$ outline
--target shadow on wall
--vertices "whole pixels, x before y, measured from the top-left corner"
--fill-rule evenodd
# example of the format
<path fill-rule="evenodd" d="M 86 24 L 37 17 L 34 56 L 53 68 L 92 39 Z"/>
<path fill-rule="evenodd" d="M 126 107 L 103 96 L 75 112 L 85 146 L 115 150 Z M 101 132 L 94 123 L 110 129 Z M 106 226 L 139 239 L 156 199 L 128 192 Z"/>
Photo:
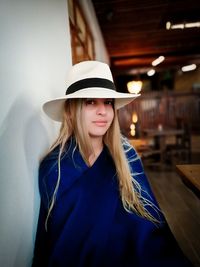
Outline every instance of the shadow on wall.
<path fill-rule="evenodd" d="M 17 267 L 30 266 L 31 261 L 39 207 L 38 178 L 38 171 L 39 161 L 45 150 L 50 144 L 48 143 L 49 137 L 45 126 L 38 111 L 38 107 L 32 106 L 33 99 L 23 96 L 16 99 L 1 126 L 0 135 L 0 167 L 1 171 L 0 180 L 1 185 L 0 194 L 0 234 L 1 238 L 0 243 L 0 266 L 4 266 L 8 267 L 13 266 Z"/>

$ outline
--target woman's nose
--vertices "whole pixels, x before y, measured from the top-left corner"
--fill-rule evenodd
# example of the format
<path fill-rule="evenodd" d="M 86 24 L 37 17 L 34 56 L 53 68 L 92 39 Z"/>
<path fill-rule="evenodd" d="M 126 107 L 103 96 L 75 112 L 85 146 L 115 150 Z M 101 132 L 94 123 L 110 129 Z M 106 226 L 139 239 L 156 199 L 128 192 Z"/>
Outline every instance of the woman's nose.
<path fill-rule="evenodd" d="M 102 115 L 106 114 L 106 108 L 104 103 L 99 102 L 97 106 L 97 114 L 102 114 Z"/>

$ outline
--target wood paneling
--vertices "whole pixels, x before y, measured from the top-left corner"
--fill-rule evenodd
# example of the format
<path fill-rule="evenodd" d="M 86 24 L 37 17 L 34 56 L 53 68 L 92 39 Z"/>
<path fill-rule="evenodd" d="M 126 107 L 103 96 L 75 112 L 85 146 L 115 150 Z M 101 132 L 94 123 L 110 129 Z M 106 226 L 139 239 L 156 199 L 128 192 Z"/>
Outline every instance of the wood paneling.
<path fill-rule="evenodd" d="M 168 92 L 164 93 L 160 92 L 143 93 L 139 98 L 135 100 L 130 104 L 119 110 L 119 118 L 120 124 L 122 131 L 126 136 L 130 137 L 129 132 L 130 134 L 131 117 L 134 111 L 138 116 L 138 122 L 137 129 L 140 135 L 143 128 L 157 128 L 159 124 L 162 124 L 164 128 L 176 127 L 176 118 L 181 118 L 188 123 L 192 131 L 195 132 L 200 133 L 200 94 L 190 93 L 180 93 Z"/>

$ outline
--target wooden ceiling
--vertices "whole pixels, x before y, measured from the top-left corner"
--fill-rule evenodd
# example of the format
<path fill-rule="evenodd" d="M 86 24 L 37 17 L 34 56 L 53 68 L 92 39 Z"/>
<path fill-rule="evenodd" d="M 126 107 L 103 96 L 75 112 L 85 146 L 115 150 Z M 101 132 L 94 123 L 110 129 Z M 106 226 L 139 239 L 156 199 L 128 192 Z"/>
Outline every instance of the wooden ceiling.
<path fill-rule="evenodd" d="M 193 63 L 200 64 L 200 28 L 179 29 L 173 30 L 166 30 L 166 22 L 169 21 L 174 24 L 188 22 L 200 21 L 200 0 L 137 0 L 92 0 L 99 23 L 111 61 L 111 66 L 116 73 L 143 73 L 152 68 L 151 62 L 161 55 L 165 57 L 165 61 L 154 68 L 158 71 L 162 71 L 168 69 L 177 69 L 185 65 Z"/>

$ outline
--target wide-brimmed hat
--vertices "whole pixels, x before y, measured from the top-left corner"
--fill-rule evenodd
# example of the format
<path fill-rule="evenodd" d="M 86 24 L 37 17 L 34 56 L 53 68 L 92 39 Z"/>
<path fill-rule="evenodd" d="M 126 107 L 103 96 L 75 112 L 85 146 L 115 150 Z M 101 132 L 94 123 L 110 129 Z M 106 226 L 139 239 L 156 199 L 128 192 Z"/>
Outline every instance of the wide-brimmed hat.
<path fill-rule="evenodd" d="M 67 83 L 67 88 L 65 96 L 51 100 L 50 100 L 43 105 L 43 109 L 46 114 L 52 119 L 56 121 L 62 121 L 63 116 L 64 104 L 67 99 L 90 98 L 108 98 L 115 99 L 115 105 L 117 109 L 118 109 L 128 104 L 140 95 L 139 94 L 121 93 L 116 91 L 111 71 L 108 65 L 104 63 L 97 61 L 84 61 L 79 63 L 72 66 L 68 74 Z"/>

